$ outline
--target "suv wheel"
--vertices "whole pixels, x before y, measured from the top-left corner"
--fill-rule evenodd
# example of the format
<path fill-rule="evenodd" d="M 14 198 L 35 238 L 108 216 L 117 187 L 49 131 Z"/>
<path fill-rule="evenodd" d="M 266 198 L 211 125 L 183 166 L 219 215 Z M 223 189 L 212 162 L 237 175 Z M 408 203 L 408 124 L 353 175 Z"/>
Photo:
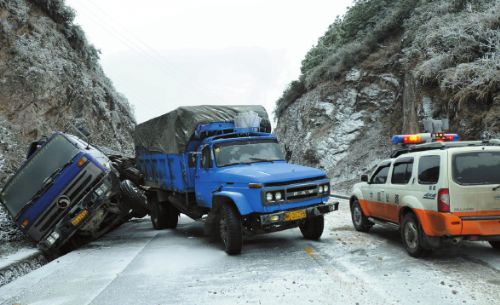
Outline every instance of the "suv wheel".
<path fill-rule="evenodd" d="M 315 240 L 319 240 L 323 232 L 324 228 L 324 217 L 325 216 L 322 215 L 307 219 L 304 223 L 299 226 L 300 230 L 302 234 L 305 239 Z"/>
<path fill-rule="evenodd" d="M 489 242 L 491 246 L 492 247 L 497 250 L 500 250 L 500 241 L 489 241 Z"/>
<path fill-rule="evenodd" d="M 155 200 L 150 202 L 150 209 L 151 219 L 153 226 L 153 228 L 158 230 L 163 229 L 175 229 L 178 223 L 179 213 L 176 208 L 172 206 L 169 202 L 159 202 Z"/>
<path fill-rule="evenodd" d="M 360 232 L 368 232 L 371 228 L 373 225 L 373 223 L 369 221 L 367 217 L 364 215 L 358 200 L 354 199 L 351 206 L 351 213 L 353 225 L 356 230 Z"/>
<path fill-rule="evenodd" d="M 404 246 L 409 255 L 413 257 L 421 257 L 427 255 L 431 251 L 423 247 L 423 242 L 424 234 L 416 217 L 413 213 L 409 213 L 404 216 L 401 227 L 401 233 Z"/>
<path fill-rule="evenodd" d="M 229 204 L 225 204 L 220 208 L 219 224 L 219 228 L 220 236 L 224 246 L 226 253 L 232 255 L 241 253 L 242 245 L 242 229 L 240 216 L 238 212 L 233 205 Z"/>

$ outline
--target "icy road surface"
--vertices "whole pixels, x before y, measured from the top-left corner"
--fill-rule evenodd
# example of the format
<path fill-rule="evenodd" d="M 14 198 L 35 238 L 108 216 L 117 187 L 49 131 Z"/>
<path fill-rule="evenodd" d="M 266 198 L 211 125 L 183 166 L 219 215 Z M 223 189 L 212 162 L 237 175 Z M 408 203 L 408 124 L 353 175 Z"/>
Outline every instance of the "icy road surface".
<path fill-rule="evenodd" d="M 415 259 L 408 256 L 402 247 L 398 232 L 388 228 L 377 227 L 369 234 L 358 233 L 353 230 L 346 201 L 341 201 L 341 211 L 328 215 L 326 228 L 321 243 L 303 240 L 298 229 L 248 238 L 241 256 L 227 256 L 217 244 L 211 243 L 202 234 L 203 225 L 183 217 L 177 230 L 156 231 L 151 229 L 149 219 L 137 220 L 127 224 L 98 241 L 56 260 L 0 289 L 0 304 L 45 304 L 49 305 L 68 304 L 134 304 L 217 304 L 385 304 L 500 304 L 500 255 L 484 243 L 467 243 L 442 250 L 425 259 Z"/>

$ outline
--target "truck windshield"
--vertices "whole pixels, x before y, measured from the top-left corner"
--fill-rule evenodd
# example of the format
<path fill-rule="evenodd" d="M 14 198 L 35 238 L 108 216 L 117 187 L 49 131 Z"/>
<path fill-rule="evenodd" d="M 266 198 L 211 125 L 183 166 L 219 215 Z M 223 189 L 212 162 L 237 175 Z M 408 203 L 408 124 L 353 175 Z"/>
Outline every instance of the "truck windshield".
<path fill-rule="evenodd" d="M 77 147 L 70 142 L 62 135 L 56 135 L 37 151 L 32 156 L 12 178 L 7 183 L 1 193 L 0 199 L 12 215 L 17 215 L 22 208 L 43 188 L 50 178 L 57 174 L 63 167 L 77 155 L 79 151 Z"/>
<path fill-rule="evenodd" d="M 453 178 L 456 183 L 463 185 L 477 185 L 500 184 L 500 152 L 473 152 L 469 153 L 463 153 L 454 155 L 453 160 Z"/>
<path fill-rule="evenodd" d="M 220 167 L 238 164 L 246 164 L 258 162 L 264 162 L 284 160 L 284 157 L 280 147 L 276 140 L 247 140 L 245 141 L 238 141 L 218 144 L 214 146 L 214 153 L 217 166 Z"/>

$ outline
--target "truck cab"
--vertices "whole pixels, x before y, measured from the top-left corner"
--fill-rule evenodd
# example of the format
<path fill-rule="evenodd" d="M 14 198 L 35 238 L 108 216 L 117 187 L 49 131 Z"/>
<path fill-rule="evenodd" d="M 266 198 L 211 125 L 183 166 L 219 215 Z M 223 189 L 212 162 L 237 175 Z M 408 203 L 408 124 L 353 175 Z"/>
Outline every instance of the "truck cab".
<path fill-rule="evenodd" d="M 71 240 L 91 238 L 96 237 L 127 218 L 131 209 L 118 205 L 121 193 L 119 175 L 109 158 L 100 150 L 75 136 L 61 132 L 56 132 L 40 141 L 35 142 L 30 146 L 27 159 L 13 176 L 12 175 L 0 192 L 0 200 L 20 229 L 34 241 L 42 251 L 50 255 L 55 254 Z"/>
<path fill-rule="evenodd" d="M 185 214 L 194 219 L 204 219 L 206 232 L 213 236 L 220 237 L 228 254 L 236 254 L 241 251 L 243 235 L 278 231 L 299 226 L 305 238 L 319 239 L 323 230 L 323 215 L 338 208 L 338 203 L 329 203 L 330 182 L 322 170 L 287 163 L 276 137 L 260 125 L 256 126 L 238 126 L 233 117 L 223 121 L 217 121 L 219 111 L 207 108 L 201 110 L 188 107 L 181 107 L 185 116 L 197 116 L 192 113 L 188 115 L 184 113 L 203 111 L 205 119 L 212 115 L 213 122 L 197 122 L 193 134 L 189 135 L 185 150 L 180 153 L 157 153 L 145 152 L 137 154 L 138 167 L 144 175 L 150 207 L 152 221 L 155 228 L 175 228 L 179 213 Z M 230 107 L 227 111 L 236 115 L 241 114 Z"/>

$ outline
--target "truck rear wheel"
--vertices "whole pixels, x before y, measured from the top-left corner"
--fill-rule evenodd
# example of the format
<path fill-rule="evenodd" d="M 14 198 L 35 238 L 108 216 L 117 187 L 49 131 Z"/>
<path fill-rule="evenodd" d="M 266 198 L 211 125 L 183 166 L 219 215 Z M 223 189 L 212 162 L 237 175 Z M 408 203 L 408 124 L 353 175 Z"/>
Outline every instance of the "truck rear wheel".
<path fill-rule="evenodd" d="M 401 227 L 401 234 L 404 246 L 410 256 L 415 257 L 421 257 L 426 255 L 430 253 L 430 250 L 425 248 L 423 245 L 424 234 L 425 234 L 422 230 L 417 218 L 413 213 L 409 213 L 404 216 Z"/>
<path fill-rule="evenodd" d="M 302 234 L 305 239 L 315 240 L 319 240 L 323 232 L 324 228 L 324 217 L 325 216 L 322 215 L 307 219 L 304 223 L 299 226 L 300 230 Z"/>
<path fill-rule="evenodd" d="M 232 255 L 241 253 L 242 247 L 242 233 L 241 218 L 238 212 L 233 205 L 229 204 L 223 204 L 220 210 L 219 222 L 220 232 L 220 236 L 224 246 L 226 253 Z"/>
<path fill-rule="evenodd" d="M 155 200 L 150 202 L 150 211 L 152 224 L 154 229 L 158 230 L 163 229 L 175 229 L 178 223 L 179 213 L 176 208 L 172 206 L 169 202 L 163 202 L 161 203 Z"/>
<path fill-rule="evenodd" d="M 497 250 L 500 250 L 500 241 L 489 241 L 489 243 L 491 246 L 493 248 Z"/>

